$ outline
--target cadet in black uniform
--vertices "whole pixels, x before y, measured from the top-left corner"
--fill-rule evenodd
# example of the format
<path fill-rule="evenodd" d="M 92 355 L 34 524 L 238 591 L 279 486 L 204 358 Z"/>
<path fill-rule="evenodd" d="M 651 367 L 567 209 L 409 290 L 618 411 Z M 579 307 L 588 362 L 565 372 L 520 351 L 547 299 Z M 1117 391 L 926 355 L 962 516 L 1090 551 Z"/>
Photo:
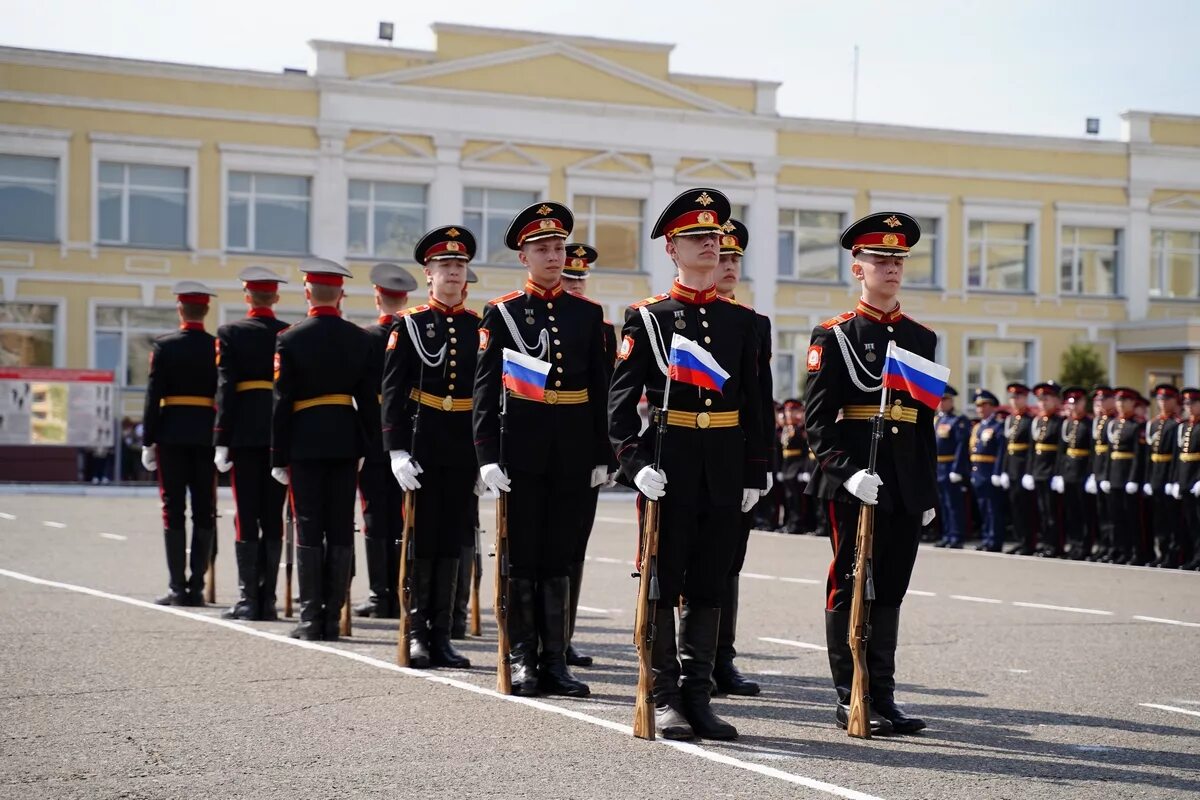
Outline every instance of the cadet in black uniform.
<path fill-rule="evenodd" d="M 1183 502 L 1183 512 L 1181 534 L 1188 536 L 1185 550 L 1190 550 L 1190 556 L 1179 568 L 1186 570 L 1200 570 L 1200 388 L 1184 388 L 1181 393 L 1185 409 L 1185 415 L 1178 430 L 1177 458 L 1173 479 L 1174 495 Z"/>
<path fill-rule="evenodd" d="M 717 694 L 754 696 L 760 693 L 759 685 L 745 677 L 734 663 L 740 573 L 744 564 L 751 529 L 754 523 L 754 509 L 742 514 L 742 521 L 733 561 L 722 598 L 719 630 L 713 676 Z M 748 230 L 742 222 L 730 218 L 722 228 L 719 266 L 716 275 L 717 290 L 721 297 L 732 301 L 742 273 L 742 259 L 749 240 Z M 755 312 L 755 327 L 757 336 L 759 397 L 762 408 L 761 422 L 763 427 L 762 442 L 767 443 L 775 438 L 772 367 L 772 337 L 770 319 Z M 776 448 L 766 448 L 767 464 L 765 497 L 772 487 L 775 471 L 781 467 L 775 459 Z"/>
<path fill-rule="evenodd" d="M 1041 535 L 1038 547 L 1032 549 L 1034 555 L 1058 558 L 1064 554 L 1064 544 L 1062 538 L 1062 515 L 1059 499 L 1051 485 L 1058 463 L 1063 419 L 1059 414 L 1061 403 L 1060 389 L 1057 383 L 1049 381 L 1035 385 L 1033 392 L 1038 401 L 1039 413 L 1030 420 L 1030 435 L 1033 451 L 1027 462 L 1027 473 L 1021 477 L 1022 488 L 1034 493 Z"/>
<path fill-rule="evenodd" d="M 452 611 L 451 639 L 465 639 L 467 635 L 468 614 L 473 580 L 474 565 L 477 559 L 476 548 L 481 531 L 479 520 L 479 502 L 472 501 L 472 514 L 474 534 L 469 544 L 463 547 L 459 561 L 459 575 L 456 588 L 456 594 Z M 470 284 L 478 282 L 478 277 L 468 265 L 466 270 L 468 289 Z M 477 479 L 476 486 L 476 494 L 482 494 L 484 487 Z"/>
<path fill-rule="evenodd" d="M 1004 536 L 1006 503 L 1001 495 L 1000 469 L 999 458 L 1005 447 L 1003 432 L 1004 424 L 998 409 L 998 398 L 987 389 L 978 389 L 973 400 L 979 418 L 972 427 L 968 443 L 971 474 L 971 485 L 980 513 L 980 530 L 981 542 L 975 550 L 999 553 Z"/>
<path fill-rule="evenodd" d="M 1147 428 L 1148 463 L 1142 490 L 1151 504 L 1154 539 L 1158 549 L 1157 557 L 1148 565 L 1155 567 L 1178 567 L 1180 546 L 1176 538 L 1180 515 L 1178 502 L 1167 485 L 1172 483 L 1178 440 L 1178 388 L 1169 384 L 1161 384 L 1155 387 L 1155 396 L 1159 411 L 1155 418 L 1149 421 Z"/>
<path fill-rule="evenodd" d="M 1110 447 L 1108 436 L 1108 424 L 1116 415 L 1116 405 L 1115 392 L 1111 387 L 1099 385 L 1092 390 L 1093 410 L 1092 433 L 1093 450 L 1092 473 L 1085 482 L 1084 488 L 1086 493 L 1094 496 L 1097 511 L 1096 524 L 1096 539 L 1094 549 L 1086 560 L 1102 562 L 1110 561 L 1114 551 L 1112 502 L 1110 494 L 1100 490 L 1100 482 L 1106 479 L 1108 470 Z"/>
<path fill-rule="evenodd" d="M 477 251 L 473 233 L 460 225 L 435 228 L 424 235 L 414 248 L 414 259 L 423 266 L 430 293 L 428 302 L 401 313 L 388 337 L 383 380 L 383 432 L 395 481 L 402 490 L 414 492 L 413 560 L 410 565 L 411 605 L 410 664 L 419 669 L 427 666 L 467 668 L 471 663 L 450 645 L 453 606 L 459 577 L 459 561 L 465 547 L 474 542 L 477 467 L 471 427 L 472 389 L 478 343 L 478 314 L 465 307 L 467 264 Z"/>
<path fill-rule="evenodd" d="M 936 334 L 900 312 L 898 295 L 903 274 L 903 260 L 920 238 L 920 226 L 908 214 L 878 213 L 863 218 L 844 230 L 840 243 L 853 254 L 852 273 L 862 284 L 862 297 L 855 310 L 835 317 L 814 328 L 807 358 L 806 412 L 809 441 L 819 464 L 807 492 L 828 502 L 834 559 L 830 567 L 826 598 L 826 635 L 830 665 L 837 694 L 836 720 L 840 727 L 846 727 L 853 666 L 847 638 L 856 532 L 861 503 L 876 504 L 885 513 L 876 513 L 873 561 L 875 598 L 870 607 L 871 634 L 867 648 L 873 733 L 910 733 L 925 728 L 923 720 L 907 716 L 894 702 L 895 662 L 900 606 L 906 593 L 916 557 L 921 529 L 934 518 L 937 504 L 936 453 L 932 410 L 902 391 L 892 391 L 878 448 L 876 473 L 868 473 L 872 419 L 879 411 L 884 363 L 889 342 L 930 360 L 935 356 Z"/>
<path fill-rule="evenodd" d="M 710 696 L 722 601 L 742 530 L 741 515 L 752 508 L 766 486 L 766 458 L 758 366 L 758 334 L 753 310 L 720 296 L 713 280 L 719 262 L 721 227 L 730 215 L 727 197 L 714 189 L 696 188 L 683 192 L 660 214 L 651 238 L 666 237 L 666 250 L 679 272 L 670 292 L 638 302 L 627 309 L 610 396 L 610 437 L 621 468 L 622 481 L 639 489 L 642 495 L 660 502 L 659 588 L 652 658 L 657 734 L 670 739 L 730 739 L 738 736 L 735 728 L 712 713 Z M 661 453 L 661 470 L 654 469 L 656 427 L 663 407 L 671 342 L 675 332 L 699 344 L 729 375 L 719 392 L 672 380 L 666 414 L 668 427 Z M 652 410 L 652 422 L 644 433 L 637 405 L 644 393 Z M 674 608 L 682 597 L 677 653 Z"/>
<path fill-rule="evenodd" d="M 1011 413 L 1004 422 L 1005 449 L 1001 452 L 999 469 L 1000 487 L 1008 494 L 1009 512 L 1015 544 L 1004 552 L 1008 554 L 1033 555 L 1037 549 L 1036 497 L 1033 491 L 1024 487 L 1023 478 L 1029 470 L 1032 441 L 1032 412 L 1028 405 L 1029 388 L 1025 384 L 1017 382 L 1006 386 Z"/>
<path fill-rule="evenodd" d="M 369 334 L 341 317 L 339 306 L 343 296 L 342 281 L 351 274 L 344 266 L 324 259 L 310 259 L 301 263 L 309 309 L 307 318 L 278 335 L 276 344 L 274 398 L 272 421 L 272 477 L 290 487 L 298 538 L 297 557 L 301 621 L 290 634 L 294 638 L 334 641 L 338 638 L 341 606 L 347 601 L 353 554 L 354 507 L 357 474 L 364 458 L 380 447 L 377 371 Z"/>
<path fill-rule="evenodd" d="M 214 293 L 199 281 L 181 281 L 172 288 L 176 298 L 181 330 L 156 338 L 152 347 L 143 418 L 143 466 L 149 471 L 157 471 L 163 514 L 164 533 L 170 590 L 154 602 L 163 605 L 204 606 L 203 588 L 215 538 L 216 477 L 213 444 L 214 404 L 217 382 L 215 337 L 205 331 L 203 321 Z M 192 508 L 192 534 L 190 554 L 190 578 L 185 577 L 186 545 L 186 505 L 189 494 Z"/>
<path fill-rule="evenodd" d="M 369 591 L 368 599 L 352 610 L 359 617 L 396 618 L 399 612 L 397 593 L 399 543 L 403 527 L 403 493 L 391 474 L 386 453 L 381 449 L 369 454 L 358 476 L 365 532 L 364 542 L 366 554 Z M 407 306 L 409 293 L 416 290 L 418 284 L 408 271 L 395 263 L 377 263 L 371 270 L 370 279 L 375 289 L 375 304 L 379 315 L 377 323 L 364 328 L 370 337 L 378 380 L 381 385 L 386 345 L 397 315 Z"/>
<path fill-rule="evenodd" d="M 964 476 L 969 475 L 968 466 L 970 430 L 970 423 L 966 416 L 957 413 L 954 405 L 957 392 L 952 386 L 947 385 L 935 421 L 938 487 L 941 515 L 940 523 L 942 538 L 935 546 L 956 549 L 962 549 L 966 522 Z"/>
<path fill-rule="evenodd" d="M 1099 488 L 1108 496 L 1113 520 L 1113 550 L 1109 559 L 1111 563 L 1128 564 L 1137 560 L 1136 548 L 1141 529 L 1139 496 L 1145 469 L 1146 430 L 1135 417 L 1135 404 L 1140 395 L 1133 389 L 1119 386 L 1115 392 L 1118 414 L 1116 418 L 1108 421 L 1107 436 L 1110 446 L 1106 474 Z"/>
<path fill-rule="evenodd" d="M 806 503 L 804 492 L 811 475 L 809 468 L 810 454 L 802 413 L 804 407 L 799 399 L 789 398 L 783 402 L 784 423 L 780 433 L 781 477 L 784 507 L 783 529 L 785 533 L 794 534 L 808 533 L 811 529 L 806 526 Z"/>
<path fill-rule="evenodd" d="M 581 531 L 578 538 L 576 553 L 572 560 L 569 635 L 566 657 L 568 665 L 587 667 L 593 664 L 592 657 L 578 652 L 572 642 L 575 629 L 587 546 L 594 523 L 600 487 L 591 489 L 590 504 L 583 511 L 581 521 Z M 598 251 L 583 243 L 566 243 L 566 264 L 563 270 L 563 285 L 566 292 L 581 297 L 586 297 L 589 271 L 598 258 Z M 611 380 L 611 366 L 616 356 L 616 334 L 614 325 L 605 318 L 603 322 L 606 364 L 610 365 L 609 376 Z M 610 474 L 616 470 L 615 459 L 610 461 Z M 607 393 L 603 400 L 607 408 Z M 606 480 L 605 485 L 611 485 L 611 480 Z"/>
<path fill-rule="evenodd" d="M 605 353 L 602 309 L 596 303 L 566 293 L 560 280 L 566 256 L 564 242 L 573 227 L 573 214 L 560 203 L 539 203 L 520 212 L 510 225 L 504 241 L 529 271 L 525 287 L 493 300 L 486 306 L 481 325 L 474 394 L 474 435 L 481 480 L 492 490 L 511 492 L 508 504 L 511 568 L 509 624 L 513 692 L 522 696 L 545 692 L 583 698 L 590 689 L 571 674 L 564 659 L 569 631 L 570 575 L 591 490 L 607 480 L 611 452 L 607 443 L 604 399 L 611 360 Z M 504 389 L 502 355 L 505 348 L 551 364 L 542 400 Z M 506 402 L 505 441 L 501 447 L 502 399 Z"/>
<path fill-rule="evenodd" d="M 1085 487 L 1092 478 L 1092 420 L 1088 414 L 1087 393 L 1082 387 L 1068 387 L 1063 393 L 1068 415 L 1062 424 L 1056 466 L 1051 488 L 1062 496 L 1063 512 L 1062 518 L 1063 528 L 1062 535 L 1068 546 L 1066 556 L 1072 560 L 1083 560 L 1089 553 L 1089 529 L 1095 519 L 1095 511 Z"/>
<path fill-rule="evenodd" d="M 275 592 L 283 539 L 283 506 L 288 491 L 271 477 L 270 438 L 273 389 L 273 363 L 276 335 L 288 326 L 276 318 L 273 307 L 279 300 L 278 285 L 287 281 L 263 267 L 250 266 L 240 273 L 249 310 L 246 318 L 221 326 L 217 332 L 217 383 L 214 463 L 220 472 L 232 471 L 231 482 L 236 510 L 235 524 L 236 534 L 235 549 L 239 580 L 239 600 L 221 616 L 229 619 L 276 620 Z"/>

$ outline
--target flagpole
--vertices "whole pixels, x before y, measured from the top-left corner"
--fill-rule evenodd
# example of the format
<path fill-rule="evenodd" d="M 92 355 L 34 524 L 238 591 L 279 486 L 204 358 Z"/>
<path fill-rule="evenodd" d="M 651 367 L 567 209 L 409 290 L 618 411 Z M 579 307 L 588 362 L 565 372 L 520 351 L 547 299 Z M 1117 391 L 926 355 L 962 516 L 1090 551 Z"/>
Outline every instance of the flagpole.
<path fill-rule="evenodd" d="M 884 368 L 881 374 L 881 400 L 879 412 L 881 417 L 886 410 L 887 400 L 888 400 L 889 390 L 886 384 L 887 365 L 892 357 L 894 345 L 894 340 L 889 340 L 886 351 Z"/>

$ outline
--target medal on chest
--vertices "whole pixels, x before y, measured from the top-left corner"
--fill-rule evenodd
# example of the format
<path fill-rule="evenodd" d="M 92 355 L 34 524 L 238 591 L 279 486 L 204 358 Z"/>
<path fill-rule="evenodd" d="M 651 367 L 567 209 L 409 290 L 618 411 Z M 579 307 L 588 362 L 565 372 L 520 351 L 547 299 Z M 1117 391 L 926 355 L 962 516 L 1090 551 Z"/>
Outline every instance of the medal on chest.
<path fill-rule="evenodd" d="M 865 351 L 864 360 L 871 364 L 877 360 L 877 355 L 875 352 L 875 343 L 865 343 L 864 346 Z"/>

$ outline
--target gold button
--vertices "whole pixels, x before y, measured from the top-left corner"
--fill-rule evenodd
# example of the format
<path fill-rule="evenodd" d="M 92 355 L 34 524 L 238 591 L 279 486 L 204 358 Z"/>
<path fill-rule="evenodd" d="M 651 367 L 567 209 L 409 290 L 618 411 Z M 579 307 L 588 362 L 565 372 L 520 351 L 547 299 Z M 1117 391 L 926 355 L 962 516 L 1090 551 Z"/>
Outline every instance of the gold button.
<path fill-rule="evenodd" d="M 701 412 L 696 415 L 696 427 L 702 429 L 707 429 L 711 423 L 710 415 L 706 412 Z"/>
<path fill-rule="evenodd" d="M 706 407 L 710 407 L 712 404 L 712 399 L 710 398 L 706 398 L 704 402 Z"/>
<path fill-rule="evenodd" d="M 699 310 L 699 313 L 702 314 L 706 314 L 706 308 L 701 307 Z"/>
<path fill-rule="evenodd" d="M 560 330 L 556 327 L 552 327 L 551 330 L 552 333 L 558 333 L 559 331 Z"/>
<path fill-rule="evenodd" d="M 561 387 L 561 381 L 557 380 L 556 380 L 554 385 L 557 387 Z"/>
<path fill-rule="evenodd" d="M 546 307 L 549 309 L 553 309 L 553 302 L 547 302 Z"/>
<path fill-rule="evenodd" d="M 894 328 L 893 327 L 889 325 L 887 328 L 888 332 L 894 332 Z"/>
<path fill-rule="evenodd" d="M 548 390 L 544 392 L 544 399 L 546 403 L 551 405 L 556 404 L 558 399 L 558 393 L 554 390 Z"/>
<path fill-rule="evenodd" d="M 448 364 L 452 367 L 456 366 L 456 362 L 455 360 L 451 360 Z"/>
<path fill-rule="evenodd" d="M 452 344 L 456 344 L 457 343 L 457 339 L 454 337 L 452 337 L 451 336 L 450 341 Z"/>
<path fill-rule="evenodd" d="M 449 374 L 449 378 L 451 379 L 455 379 L 456 377 L 456 373 L 452 372 Z"/>
<path fill-rule="evenodd" d="M 555 317 L 554 315 L 550 315 L 549 314 L 548 319 L 550 322 L 554 322 L 556 318 Z"/>
<path fill-rule="evenodd" d="M 561 346 L 561 342 L 559 339 L 555 339 L 553 343 L 556 346 Z"/>
<path fill-rule="evenodd" d="M 446 319 L 447 323 L 453 323 L 453 319 L 451 316 L 447 316 Z"/>
<path fill-rule="evenodd" d="M 560 365 L 559 367 L 556 367 L 557 372 L 559 373 L 563 373 L 564 370 L 563 369 Z"/>
<path fill-rule="evenodd" d="M 449 384 L 448 386 L 448 390 L 453 391 L 455 387 L 454 384 Z"/>
<path fill-rule="evenodd" d="M 441 406 L 444 411 L 450 411 L 453 406 L 453 401 L 451 396 L 447 395 L 443 400 Z"/>
<path fill-rule="evenodd" d="M 705 320 L 701 322 L 702 327 L 706 327 L 705 328 L 709 327 L 709 323 Z"/>
<path fill-rule="evenodd" d="M 451 334 L 453 334 L 456 332 L 455 328 L 451 326 L 451 327 L 448 328 L 448 332 Z"/>
<path fill-rule="evenodd" d="M 564 357 L 563 356 L 561 352 L 556 352 L 555 355 L 556 359 L 560 360 Z"/>
<path fill-rule="evenodd" d="M 711 343 L 711 337 L 707 336 L 704 337 L 704 342 L 707 344 Z"/>
<path fill-rule="evenodd" d="M 894 426 L 891 427 L 891 431 L 894 435 L 899 433 L 899 431 L 898 427 Z"/>
<path fill-rule="evenodd" d="M 450 355 L 456 355 L 456 350 L 454 349 L 452 349 L 449 351 Z"/>

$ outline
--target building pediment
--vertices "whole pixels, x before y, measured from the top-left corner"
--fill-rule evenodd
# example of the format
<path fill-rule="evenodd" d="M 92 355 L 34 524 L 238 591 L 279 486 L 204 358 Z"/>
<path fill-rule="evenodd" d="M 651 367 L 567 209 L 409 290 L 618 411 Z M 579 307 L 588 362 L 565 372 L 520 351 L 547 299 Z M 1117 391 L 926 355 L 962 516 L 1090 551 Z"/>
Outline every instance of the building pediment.
<path fill-rule="evenodd" d="M 1151 205 L 1151 212 L 1168 212 L 1178 214 L 1193 214 L 1200 215 L 1200 194 L 1194 193 L 1179 193 L 1156 202 Z"/>

